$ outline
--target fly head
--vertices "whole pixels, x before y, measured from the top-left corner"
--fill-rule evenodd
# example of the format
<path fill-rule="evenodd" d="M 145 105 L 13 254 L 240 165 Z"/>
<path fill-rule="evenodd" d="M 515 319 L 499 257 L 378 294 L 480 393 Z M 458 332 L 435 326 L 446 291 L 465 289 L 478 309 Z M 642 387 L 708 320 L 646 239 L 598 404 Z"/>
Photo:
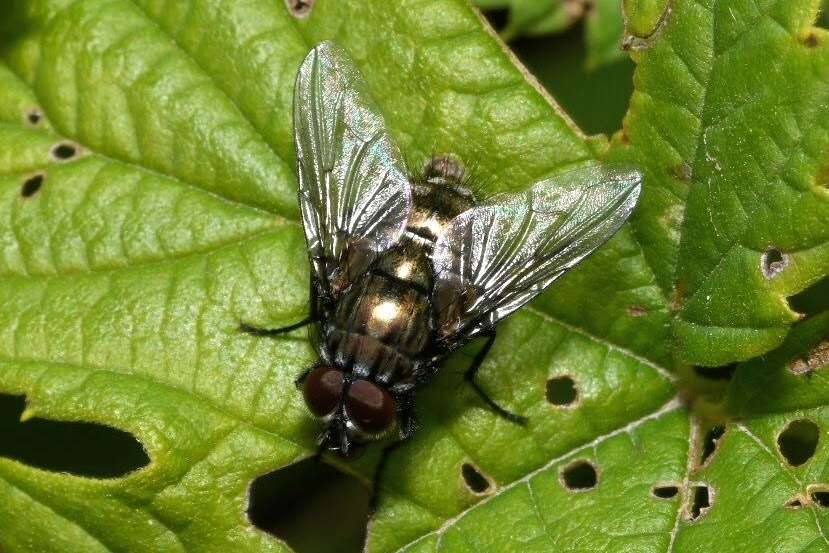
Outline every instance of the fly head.
<path fill-rule="evenodd" d="M 354 378 L 352 374 L 344 372 L 333 366 L 323 365 L 315 368 L 309 372 L 302 383 L 302 389 L 305 402 L 312 414 L 326 422 L 327 426 L 319 438 L 320 446 L 343 457 L 353 457 L 362 444 L 381 439 L 396 425 L 396 403 L 391 393 L 381 385 L 366 379 Z"/>

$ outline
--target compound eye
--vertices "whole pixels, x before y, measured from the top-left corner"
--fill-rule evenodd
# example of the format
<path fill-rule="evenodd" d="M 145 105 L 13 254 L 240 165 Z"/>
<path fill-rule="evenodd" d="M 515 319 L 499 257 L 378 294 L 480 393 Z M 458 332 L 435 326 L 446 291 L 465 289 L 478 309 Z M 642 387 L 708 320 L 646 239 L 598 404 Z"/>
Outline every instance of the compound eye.
<path fill-rule="evenodd" d="M 332 367 L 322 366 L 311 371 L 306 377 L 303 383 L 303 393 L 305 401 L 310 411 L 318 417 L 323 417 L 332 413 L 336 408 L 341 398 L 344 379 L 342 372 Z"/>
<path fill-rule="evenodd" d="M 372 434 L 383 432 L 391 427 L 395 419 L 395 403 L 388 391 L 366 380 L 356 380 L 350 385 L 345 401 L 345 406 L 348 417 L 360 430 Z"/>

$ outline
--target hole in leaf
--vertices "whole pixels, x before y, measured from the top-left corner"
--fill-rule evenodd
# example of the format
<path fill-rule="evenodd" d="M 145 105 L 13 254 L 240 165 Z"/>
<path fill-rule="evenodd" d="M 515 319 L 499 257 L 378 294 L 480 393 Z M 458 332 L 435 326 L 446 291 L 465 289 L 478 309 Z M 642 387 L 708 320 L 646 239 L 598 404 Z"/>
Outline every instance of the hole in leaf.
<path fill-rule="evenodd" d="M 295 17 L 307 17 L 314 5 L 316 0 L 286 0 L 286 5 L 290 13 Z"/>
<path fill-rule="evenodd" d="M 596 487 L 598 479 L 597 471 L 591 463 L 585 460 L 580 460 L 572 463 L 564 468 L 561 473 L 561 478 L 564 485 L 568 490 L 579 491 L 583 491 L 592 489 Z"/>
<path fill-rule="evenodd" d="M 551 404 L 559 406 L 565 406 L 570 405 L 575 402 L 578 396 L 578 391 L 572 378 L 568 376 L 549 378 L 546 384 L 546 399 Z"/>
<path fill-rule="evenodd" d="M 694 371 L 697 375 L 708 380 L 719 381 L 727 381 L 731 380 L 737 368 L 737 364 L 731 364 L 715 367 L 694 366 Z"/>
<path fill-rule="evenodd" d="M 715 425 L 707 432 L 703 442 L 703 447 L 701 459 L 701 464 L 705 464 L 716 450 L 719 439 L 723 436 L 725 429 L 723 425 Z"/>
<path fill-rule="evenodd" d="M 75 475 L 96 478 L 114 478 L 123 476 L 146 466 L 150 461 L 141 444 L 130 434 L 114 428 L 93 423 L 56 421 L 34 418 L 21 423 L 20 418 L 25 408 L 25 397 L 0 394 L 0 456 L 14 459 L 28 465 L 55 472 L 67 472 Z"/>
<path fill-rule="evenodd" d="M 640 317 L 646 315 L 648 311 L 644 307 L 636 305 L 632 305 L 627 308 L 628 314 L 632 317 Z"/>
<path fill-rule="evenodd" d="M 42 119 L 43 115 L 41 111 L 37 108 L 32 108 L 26 112 L 26 119 L 29 123 L 33 125 L 37 125 Z"/>
<path fill-rule="evenodd" d="M 813 503 L 823 508 L 829 508 L 829 490 L 824 490 L 820 491 L 815 491 L 811 492 L 810 496 Z"/>
<path fill-rule="evenodd" d="M 819 437 L 819 430 L 816 424 L 809 420 L 803 419 L 799 419 L 789 423 L 779 435 L 777 441 L 780 452 L 789 464 L 793 466 L 800 466 L 807 462 L 815 453 Z"/>
<path fill-rule="evenodd" d="M 310 458 L 254 479 L 250 487 L 248 515 L 250 522 L 262 530 L 275 535 L 283 540 L 297 553 L 336 553 L 344 551 L 361 551 L 368 521 L 370 494 L 358 480 L 335 469 L 317 458 Z"/>
<path fill-rule="evenodd" d="M 774 277 L 785 269 L 789 262 L 788 256 L 783 253 L 778 249 L 774 247 L 769 247 L 761 256 L 761 269 L 764 276 L 768 279 L 770 279 Z"/>
<path fill-rule="evenodd" d="M 793 509 L 798 509 L 803 507 L 803 503 L 800 497 L 798 496 L 787 501 L 784 505 L 786 508 Z"/>
<path fill-rule="evenodd" d="M 657 498 L 662 499 L 670 499 L 676 496 L 679 490 L 678 486 L 674 485 L 666 485 L 664 486 L 654 486 L 651 491 L 652 495 Z"/>
<path fill-rule="evenodd" d="M 28 178 L 23 184 L 21 188 L 21 193 L 22 197 L 27 198 L 31 197 L 39 191 L 43 183 L 44 179 L 44 174 L 37 174 Z"/>
<path fill-rule="evenodd" d="M 489 481 L 478 471 L 476 467 L 468 463 L 464 463 L 461 468 L 461 472 L 464 480 L 467 486 L 473 493 L 482 494 L 486 492 L 490 487 Z"/>
<path fill-rule="evenodd" d="M 829 310 L 829 275 L 795 295 L 788 298 L 788 303 L 791 308 L 797 312 L 809 317 Z"/>
<path fill-rule="evenodd" d="M 63 142 L 57 144 L 52 148 L 51 153 L 55 159 L 64 161 L 72 158 L 76 155 L 77 151 L 76 146 L 70 143 Z"/>
<path fill-rule="evenodd" d="M 710 501 L 711 497 L 709 486 L 705 485 L 696 485 L 692 487 L 693 499 L 688 515 L 691 521 L 695 521 L 707 512 L 711 505 Z"/>

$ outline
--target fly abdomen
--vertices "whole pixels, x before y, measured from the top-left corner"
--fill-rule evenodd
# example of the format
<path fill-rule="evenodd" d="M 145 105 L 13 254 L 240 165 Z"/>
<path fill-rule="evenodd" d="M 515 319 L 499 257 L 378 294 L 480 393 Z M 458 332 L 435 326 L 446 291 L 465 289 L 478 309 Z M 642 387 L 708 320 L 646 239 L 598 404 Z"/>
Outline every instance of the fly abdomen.
<path fill-rule="evenodd" d="M 402 353 L 393 346 L 384 343 L 373 336 L 332 328 L 328 336 L 328 346 L 333 354 L 334 361 L 345 370 L 353 374 L 357 378 L 370 379 L 386 384 L 397 383 L 412 375 L 420 362 L 408 355 Z"/>
<path fill-rule="evenodd" d="M 368 273 L 363 276 L 362 281 L 354 285 L 344 293 L 336 308 L 334 322 L 340 329 L 353 333 L 370 336 L 387 345 L 394 347 L 401 353 L 412 356 L 418 355 L 424 348 L 428 340 L 428 324 L 430 315 L 428 298 L 417 287 L 390 275 L 382 273 Z"/>

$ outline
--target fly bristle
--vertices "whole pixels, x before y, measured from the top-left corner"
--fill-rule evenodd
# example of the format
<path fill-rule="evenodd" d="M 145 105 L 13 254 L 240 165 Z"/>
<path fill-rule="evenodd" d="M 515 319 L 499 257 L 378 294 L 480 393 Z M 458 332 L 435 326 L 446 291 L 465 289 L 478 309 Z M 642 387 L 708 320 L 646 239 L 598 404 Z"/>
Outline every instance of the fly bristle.
<path fill-rule="evenodd" d="M 479 170 L 480 164 L 475 160 L 463 162 L 456 155 L 449 153 L 438 153 L 434 151 L 425 162 L 422 157 L 416 161 L 410 158 L 406 160 L 406 166 L 412 182 L 416 184 L 428 182 L 432 179 L 438 179 L 451 185 L 458 192 L 473 199 L 476 204 L 490 195 L 491 178 L 485 178 L 483 172 Z"/>

